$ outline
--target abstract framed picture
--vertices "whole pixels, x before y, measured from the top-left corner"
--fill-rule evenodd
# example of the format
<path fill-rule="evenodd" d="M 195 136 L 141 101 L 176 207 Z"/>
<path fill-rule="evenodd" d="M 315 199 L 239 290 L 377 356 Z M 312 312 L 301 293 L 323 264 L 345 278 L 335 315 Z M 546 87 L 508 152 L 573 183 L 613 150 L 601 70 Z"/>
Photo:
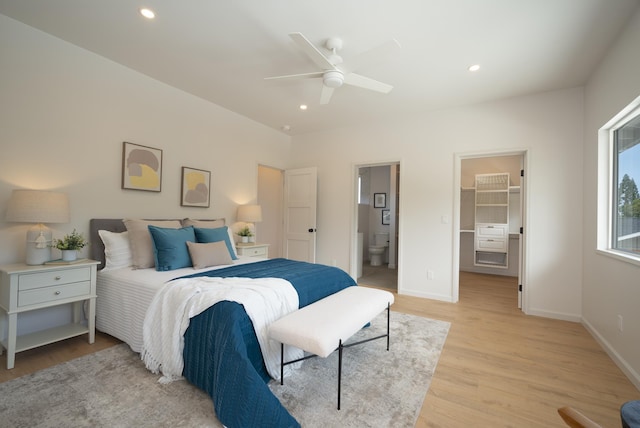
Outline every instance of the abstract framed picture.
<path fill-rule="evenodd" d="M 374 193 L 374 208 L 386 208 L 386 193 Z"/>
<path fill-rule="evenodd" d="M 162 150 L 127 142 L 123 142 L 122 186 L 122 189 L 127 189 L 158 192 L 161 192 L 162 176 Z"/>
<path fill-rule="evenodd" d="M 210 205 L 210 183 L 211 175 L 210 171 L 203 170 L 187 167 L 182 167 L 181 203 L 181 206 L 192 207 L 199 207 L 208 208 Z"/>

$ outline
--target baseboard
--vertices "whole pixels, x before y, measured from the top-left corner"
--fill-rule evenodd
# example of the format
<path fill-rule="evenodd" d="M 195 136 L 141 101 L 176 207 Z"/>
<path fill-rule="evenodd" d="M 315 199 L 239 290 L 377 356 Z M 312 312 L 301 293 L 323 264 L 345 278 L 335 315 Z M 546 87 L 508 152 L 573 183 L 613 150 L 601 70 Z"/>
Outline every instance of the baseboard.
<path fill-rule="evenodd" d="M 626 360 L 619 355 L 619 354 L 603 336 L 588 321 L 583 319 L 581 322 L 589 332 L 605 351 L 614 362 L 630 380 L 640 392 L 640 375 L 628 364 Z"/>
<path fill-rule="evenodd" d="M 582 320 L 581 316 L 577 314 L 573 314 L 554 312 L 544 310 L 534 309 L 528 308 L 525 313 L 528 315 L 538 316 L 546 318 L 561 320 L 566 321 L 576 322 L 580 323 Z"/>

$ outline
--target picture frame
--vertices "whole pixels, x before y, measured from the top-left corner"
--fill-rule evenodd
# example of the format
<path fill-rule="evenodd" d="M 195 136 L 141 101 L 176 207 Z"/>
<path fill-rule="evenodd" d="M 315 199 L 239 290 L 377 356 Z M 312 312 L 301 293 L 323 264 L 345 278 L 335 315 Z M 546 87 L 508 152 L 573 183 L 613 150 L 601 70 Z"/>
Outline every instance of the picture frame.
<path fill-rule="evenodd" d="M 180 205 L 187 207 L 195 207 L 208 208 L 210 205 L 210 192 L 211 172 L 205 170 L 182 166 L 181 192 Z"/>
<path fill-rule="evenodd" d="M 386 193 L 374 193 L 374 208 L 386 208 Z"/>
<path fill-rule="evenodd" d="M 163 151 L 159 149 L 123 141 L 122 158 L 122 174 L 121 189 L 148 191 L 155 192 L 161 192 L 162 180 L 162 161 Z"/>
<path fill-rule="evenodd" d="M 388 209 L 384 209 L 386 210 L 382 210 L 381 213 L 382 225 L 390 225 L 390 210 Z"/>

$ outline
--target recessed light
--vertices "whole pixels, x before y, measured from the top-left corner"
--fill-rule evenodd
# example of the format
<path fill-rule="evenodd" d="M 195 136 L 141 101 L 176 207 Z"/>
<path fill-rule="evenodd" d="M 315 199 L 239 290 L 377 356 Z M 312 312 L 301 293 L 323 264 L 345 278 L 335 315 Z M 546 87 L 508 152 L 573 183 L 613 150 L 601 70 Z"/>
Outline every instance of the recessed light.
<path fill-rule="evenodd" d="M 155 14 L 151 9 L 145 8 L 141 8 L 139 11 L 141 15 L 148 19 L 152 19 L 155 18 Z"/>
<path fill-rule="evenodd" d="M 308 106 L 304 104 L 302 104 L 299 106 L 300 110 L 307 110 Z"/>
<path fill-rule="evenodd" d="M 480 69 L 480 65 L 478 64 L 473 64 L 475 65 L 471 65 L 468 69 L 469 71 L 474 72 L 479 70 Z"/>

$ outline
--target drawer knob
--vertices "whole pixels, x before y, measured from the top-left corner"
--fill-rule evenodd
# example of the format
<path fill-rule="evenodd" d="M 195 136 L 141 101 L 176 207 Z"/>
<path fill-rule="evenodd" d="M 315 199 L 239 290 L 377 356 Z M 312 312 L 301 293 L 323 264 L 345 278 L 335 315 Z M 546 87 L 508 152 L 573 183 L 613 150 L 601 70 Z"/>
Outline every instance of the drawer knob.
<path fill-rule="evenodd" d="M 53 294 L 58 295 L 62 294 L 61 293 L 61 291 L 57 291 Z"/>
<path fill-rule="evenodd" d="M 57 281 L 61 279 L 61 276 L 56 276 L 54 279 Z"/>

